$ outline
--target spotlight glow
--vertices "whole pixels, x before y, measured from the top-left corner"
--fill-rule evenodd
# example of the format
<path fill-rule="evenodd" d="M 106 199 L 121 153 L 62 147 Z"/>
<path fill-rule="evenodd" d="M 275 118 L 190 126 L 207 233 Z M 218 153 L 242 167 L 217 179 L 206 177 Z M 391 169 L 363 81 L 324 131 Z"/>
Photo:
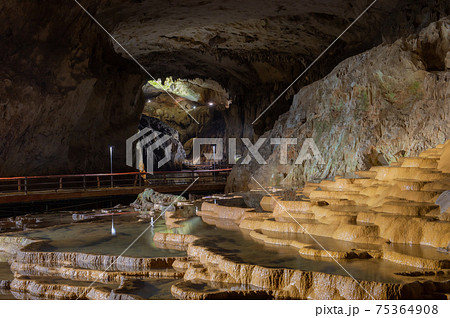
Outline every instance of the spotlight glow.
<path fill-rule="evenodd" d="M 213 102 L 209 102 L 208 105 L 210 106 L 214 106 L 214 103 Z"/>

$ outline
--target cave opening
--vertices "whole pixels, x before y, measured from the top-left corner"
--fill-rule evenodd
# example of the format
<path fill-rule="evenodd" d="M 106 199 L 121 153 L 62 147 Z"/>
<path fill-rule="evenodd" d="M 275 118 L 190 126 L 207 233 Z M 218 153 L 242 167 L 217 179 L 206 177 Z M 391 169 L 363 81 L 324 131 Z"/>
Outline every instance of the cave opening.
<path fill-rule="evenodd" d="M 149 80 L 142 86 L 142 92 L 144 99 L 144 105 L 139 124 L 138 131 L 146 129 L 157 134 L 158 138 L 162 136 L 169 136 L 162 146 L 154 151 L 154 162 L 158 161 L 165 156 L 165 148 L 170 147 L 170 161 L 160 167 L 154 166 L 155 170 L 180 170 L 184 167 L 193 167 L 192 158 L 193 142 L 194 138 L 223 138 L 226 133 L 226 127 L 225 116 L 232 103 L 229 92 L 214 80 L 200 78 L 188 79 L 167 77 L 163 80 Z M 138 143 L 136 147 L 139 158 L 139 170 L 147 172 L 147 152 L 142 149 L 149 144 Z M 202 156 L 201 161 L 202 167 L 219 163 Z"/>

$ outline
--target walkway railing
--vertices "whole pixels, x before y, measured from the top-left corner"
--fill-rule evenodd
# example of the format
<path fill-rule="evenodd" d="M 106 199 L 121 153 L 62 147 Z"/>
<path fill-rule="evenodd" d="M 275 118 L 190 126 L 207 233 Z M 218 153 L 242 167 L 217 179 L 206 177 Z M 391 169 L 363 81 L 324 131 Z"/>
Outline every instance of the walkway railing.
<path fill-rule="evenodd" d="M 124 187 L 147 187 L 165 185 L 177 185 L 190 184 L 198 177 L 197 183 L 209 184 L 226 182 L 226 178 L 231 170 L 229 167 L 224 169 L 208 170 L 157 171 L 153 174 L 137 172 L 90 174 L 56 175 L 38 176 L 11 177 L 0 178 L 0 193 L 20 193 L 27 194 L 33 191 L 50 191 L 79 190 L 85 191 L 97 189 Z"/>

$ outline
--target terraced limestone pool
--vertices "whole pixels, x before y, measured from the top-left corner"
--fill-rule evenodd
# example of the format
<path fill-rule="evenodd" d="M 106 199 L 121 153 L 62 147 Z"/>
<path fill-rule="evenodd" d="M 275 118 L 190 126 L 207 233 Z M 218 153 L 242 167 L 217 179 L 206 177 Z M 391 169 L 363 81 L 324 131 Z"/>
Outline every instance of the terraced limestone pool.
<path fill-rule="evenodd" d="M 199 216 L 180 223 L 181 227 L 168 229 L 163 219 L 158 219 L 152 227 L 148 222 L 138 222 L 134 216 L 115 216 L 114 221 L 116 236 L 111 235 L 111 218 L 105 217 L 89 222 L 81 222 L 59 225 L 9 234 L 11 236 L 44 241 L 25 250 L 29 252 L 72 253 L 81 253 L 96 255 L 124 256 L 138 259 L 155 258 L 173 259 L 186 258 L 187 252 L 178 248 L 159 248 L 152 239 L 156 232 L 194 235 L 200 238 L 198 243 L 234 262 L 258 265 L 270 268 L 286 268 L 337 275 L 350 276 L 358 280 L 373 281 L 388 283 L 408 283 L 412 279 L 395 273 L 415 271 L 415 268 L 380 259 L 343 259 L 338 262 L 330 259 L 300 256 L 298 250 L 292 247 L 270 246 L 252 238 L 247 230 L 236 229 L 232 230 L 204 223 Z M 146 269 L 147 278 L 134 274 L 132 287 L 117 289 L 119 285 L 111 285 L 111 290 L 123 290 L 122 295 L 132 295 L 136 298 L 153 299 L 171 299 L 170 285 L 182 281 L 183 273 L 178 272 L 170 266 L 166 268 Z M 39 273 L 33 271 L 29 273 L 22 267 L 16 264 L 20 274 L 28 274 L 35 284 L 42 283 L 44 278 L 46 284 L 77 285 L 80 274 L 62 278 L 60 273 L 55 276 L 48 274 L 56 267 L 67 267 L 69 271 L 78 272 L 86 269 L 98 271 L 108 270 L 110 272 L 129 270 L 112 266 L 110 261 L 96 261 L 90 264 L 72 266 L 64 263 L 46 264 L 47 268 Z M 214 290 L 220 291 L 229 290 L 250 289 L 255 287 L 236 284 L 224 284 L 220 282 L 195 281 L 190 287 L 204 292 Z M 326 248 L 361 248 L 361 245 L 319 237 L 315 238 Z M 308 244 L 316 244 L 308 235 L 272 233 L 270 234 L 279 237 L 289 237 Z M 5 293 L 0 297 L 7 298 L 12 296 L 22 298 L 32 297 L 23 293 Z M 0 274 L 6 279 L 12 279 L 12 273 L 4 267 Z M 83 288 L 95 280 L 84 277 Z M 412 249 L 407 246 L 394 248 Z M 421 249 L 417 247 L 413 250 L 417 253 Z M 98 281 L 96 284 L 101 285 L 107 283 Z M 138 268 L 130 268 L 129 271 L 136 271 Z M 371 247 L 363 244 L 365 248 Z"/>
<path fill-rule="evenodd" d="M 106 255 L 119 255 L 148 258 L 186 256 L 186 251 L 158 248 L 152 240 L 155 232 L 183 234 L 191 234 L 201 237 L 208 246 L 234 259 L 247 263 L 266 266 L 299 269 L 309 271 L 318 271 L 331 274 L 346 275 L 351 275 L 357 279 L 385 282 L 400 282 L 402 278 L 392 275 L 396 272 L 412 270 L 413 268 L 386 261 L 374 259 L 370 260 L 339 260 L 344 269 L 333 260 L 326 260 L 306 258 L 299 255 L 295 249 L 288 247 L 272 247 L 261 243 L 252 239 L 245 230 L 226 230 L 204 223 L 198 216 L 182 223 L 183 227 L 172 229 L 167 229 L 163 219 L 158 220 L 152 228 L 148 223 L 131 222 L 128 220 L 122 221 L 116 218 L 115 225 L 117 233 L 115 237 L 111 235 L 111 222 L 99 222 L 72 224 L 28 231 L 21 234 L 26 237 L 34 239 L 43 239 L 49 241 L 38 250 L 52 252 L 79 252 Z M 316 238 L 327 250 L 336 247 L 360 247 L 362 246 L 347 242 L 318 237 Z M 315 243 L 309 235 L 289 234 L 290 239 L 294 235 L 298 240 L 308 243 Z M 133 241 L 144 231 L 146 232 L 132 245 Z M 285 236 L 279 233 L 275 234 L 279 237 Z M 408 249 L 405 245 L 402 249 Z"/>

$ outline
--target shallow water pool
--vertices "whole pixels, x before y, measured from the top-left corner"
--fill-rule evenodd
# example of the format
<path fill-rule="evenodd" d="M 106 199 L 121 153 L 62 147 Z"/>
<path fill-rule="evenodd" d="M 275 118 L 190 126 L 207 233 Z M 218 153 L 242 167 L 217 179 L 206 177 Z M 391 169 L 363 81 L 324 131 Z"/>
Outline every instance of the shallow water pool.
<path fill-rule="evenodd" d="M 203 222 L 200 217 L 195 217 L 181 223 L 184 227 L 169 229 L 165 226 L 164 220 L 160 219 L 151 227 L 148 222 L 139 222 L 129 218 L 115 218 L 116 237 L 111 235 L 111 220 L 106 218 L 100 221 L 85 223 L 77 223 L 27 231 L 21 234 L 30 238 L 43 239 L 49 240 L 49 244 L 43 250 L 48 251 L 83 252 L 97 254 L 120 255 L 139 257 L 155 257 L 186 256 L 186 252 L 172 249 L 161 249 L 155 246 L 152 235 L 157 232 L 162 232 L 197 235 L 202 238 L 203 244 L 235 261 L 271 267 L 299 269 L 307 271 L 318 271 L 333 274 L 351 276 L 359 280 L 368 280 L 384 282 L 404 282 L 410 278 L 395 275 L 395 273 L 418 270 L 413 267 L 405 266 L 379 259 L 358 259 L 346 260 L 340 259 L 336 261 L 326 258 L 313 258 L 299 255 L 297 249 L 290 247 L 271 246 L 255 240 L 248 235 L 248 231 L 221 229 Z M 320 237 L 315 237 L 327 248 L 337 247 L 354 248 L 363 247 L 347 242 L 342 242 Z M 295 239 L 301 239 L 313 242 L 310 237 L 302 236 Z"/>

